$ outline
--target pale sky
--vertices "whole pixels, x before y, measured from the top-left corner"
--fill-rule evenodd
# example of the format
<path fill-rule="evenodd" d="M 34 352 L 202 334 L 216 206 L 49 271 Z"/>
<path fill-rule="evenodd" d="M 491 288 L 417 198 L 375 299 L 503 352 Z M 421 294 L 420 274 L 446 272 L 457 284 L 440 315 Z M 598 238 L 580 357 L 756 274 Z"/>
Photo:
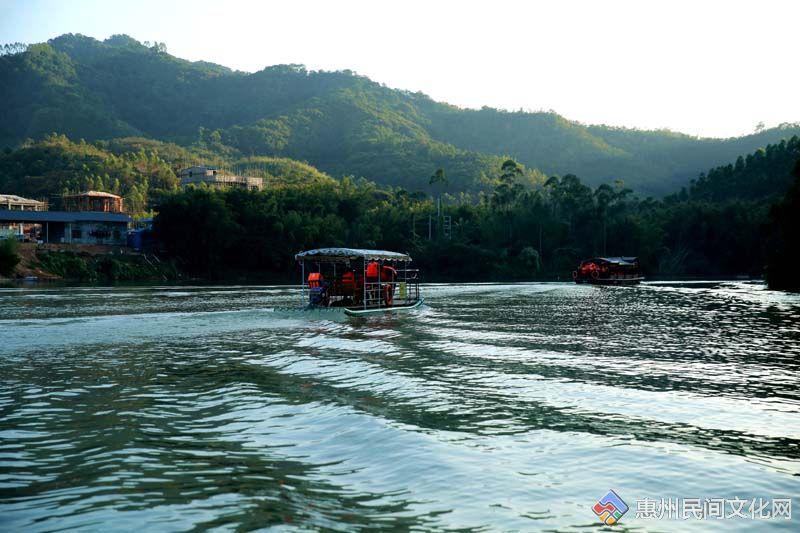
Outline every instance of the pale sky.
<path fill-rule="evenodd" d="M 64 33 L 80 33 L 101 39 L 123 32 L 139 40 L 165 42 L 170 54 L 191 60 L 206 60 L 250 73 L 280 63 L 301 63 L 313 70 L 353 70 L 390 87 L 423 92 L 440 101 L 473 108 L 484 106 L 515 110 L 553 110 L 567 118 L 589 124 L 605 124 L 648 129 L 666 128 L 701 136 L 727 137 L 751 133 L 760 121 L 771 127 L 784 122 L 800 122 L 800 29 L 800 0 L 765 0 L 746 2 L 734 0 L 536 1 L 346 1 L 233 1 L 0 0 L 0 42 L 42 42 Z"/>

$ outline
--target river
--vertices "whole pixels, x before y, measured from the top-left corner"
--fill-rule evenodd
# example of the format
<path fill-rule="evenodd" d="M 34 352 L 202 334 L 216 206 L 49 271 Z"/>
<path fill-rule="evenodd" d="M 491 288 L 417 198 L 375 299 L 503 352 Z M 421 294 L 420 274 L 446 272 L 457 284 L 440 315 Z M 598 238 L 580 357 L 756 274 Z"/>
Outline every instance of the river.
<path fill-rule="evenodd" d="M 426 306 L 413 313 L 357 318 L 281 311 L 299 303 L 296 288 L 271 286 L 0 289 L 0 531 L 124 531 L 249 530 L 273 526 L 279 530 L 335 530 L 592 531 L 604 529 L 592 506 L 613 489 L 629 508 L 614 529 L 640 531 L 800 531 L 800 297 L 746 282 L 648 283 L 633 288 L 602 288 L 559 283 L 423 285 Z M 696 507 L 696 499 L 707 514 L 682 516 Z"/>

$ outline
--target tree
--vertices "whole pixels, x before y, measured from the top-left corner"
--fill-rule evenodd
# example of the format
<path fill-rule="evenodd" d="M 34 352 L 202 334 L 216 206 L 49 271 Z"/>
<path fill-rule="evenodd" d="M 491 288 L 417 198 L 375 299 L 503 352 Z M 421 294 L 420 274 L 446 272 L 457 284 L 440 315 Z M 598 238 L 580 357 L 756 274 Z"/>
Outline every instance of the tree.
<path fill-rule="evenodd" d="M 514 219 L 512 207 L 515 202 L 525 188 L 516 180 L 523 175 L 522 169 L 517 162 L 511 159 L 508 159 L 501 164 L 501 172 L 491 198 L 492 206 L 504 215 L 508 226 L 509 246 L 513 244 L 513 219 Z"/>
<path fill-rule="evenodd" d="M 446 175 L 444 169 L 438 168 L 430 178 L 429 181 L 429 185 L 434 186 L 438 184 L 445 185 L 449 183 Z"/>
<path fill-rule="evenodd" d="M 439 189 L 436 200 L 437 212 L 437 228 L 441 228 L 441 193 L 443 188 L 449 183 L 446 175 L 444 169 L 438 168 L 430 178 L 428 183 L 433 187 Z"/>
<path fill-rule="evenodd" d="M 8 277 L 12 276 L 15 268 L 21 260 L 19 253 L 19 244 L 14 235 L 12 235 L 0 242 L 0 275 Z"/>
<path fill-rule="evenodd" d="M 794 183 L 781 202 L 773 207 L 771 214 L 773 229 L 773 239 L 770 252 L 767 273 L 767 280 L 770 288 L 794 291 L 800 291 L 800 275 L 798 275 L 798 265 L 800 265 L 800 213 L 800 159 L 797 159 L 794 170 Z"/>

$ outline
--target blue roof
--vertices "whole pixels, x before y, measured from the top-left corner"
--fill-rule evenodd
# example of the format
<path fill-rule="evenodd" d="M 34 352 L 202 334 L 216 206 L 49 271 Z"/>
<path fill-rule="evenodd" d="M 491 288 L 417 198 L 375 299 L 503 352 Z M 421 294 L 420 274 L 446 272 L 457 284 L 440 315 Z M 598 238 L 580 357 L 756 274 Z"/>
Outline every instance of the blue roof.
<path fill-rule="evenodd" d="M 46 222 L 59 223 L 88 222 L 123 223 L 127 223 L 131 222 L 131 218 L 128 214 L 120 213 L 92 212 L 43 211 L 34 211 L 6 210 L 0 209 L 0 222 L 48 223 Z"/>

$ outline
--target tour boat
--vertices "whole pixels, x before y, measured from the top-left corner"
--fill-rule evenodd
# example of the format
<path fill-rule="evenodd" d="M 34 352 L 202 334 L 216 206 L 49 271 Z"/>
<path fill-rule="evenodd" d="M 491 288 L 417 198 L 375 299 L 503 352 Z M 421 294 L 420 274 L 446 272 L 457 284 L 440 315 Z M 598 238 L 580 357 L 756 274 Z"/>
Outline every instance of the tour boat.
<path fill-rule="evenodd" d="M 639 261 L 637 257 L 600 257 L 582 261 L 577 269 L 573 273 L 573 278 L 578 285 L 584 283 L 602 285 L 632 285 L 640 283 L 644 278 L 640 273 Z"/>
<path fill-rule="evenodd" d="M 424 301 L 419 292 L 419 270 L 409 268 L 412 258 L 407 254 L 381 250 L 345 248 L 322 248 L 297 253 L 295 258 L 301 266 L 302 286 L 302 297 L 304 308 L 309 310 L 340 309 L 349 316 L 358 316 L 379 313 L 403 311 L 418 308 Z"/>

